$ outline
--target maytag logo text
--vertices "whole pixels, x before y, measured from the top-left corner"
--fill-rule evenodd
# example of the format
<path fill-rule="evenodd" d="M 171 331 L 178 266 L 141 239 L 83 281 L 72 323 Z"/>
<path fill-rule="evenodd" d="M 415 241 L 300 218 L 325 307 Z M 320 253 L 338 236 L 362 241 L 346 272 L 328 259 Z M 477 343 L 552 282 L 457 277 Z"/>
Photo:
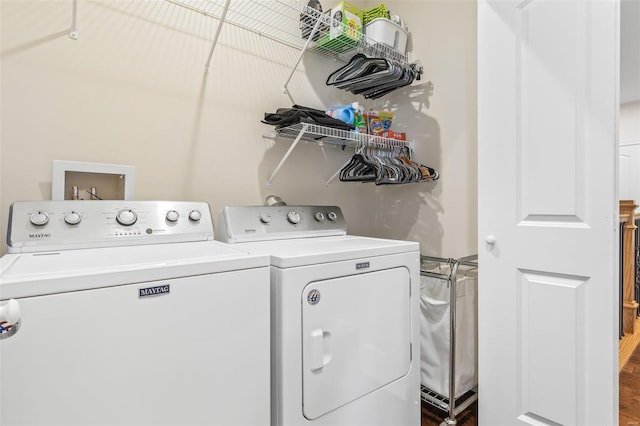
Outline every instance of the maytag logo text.
<path fill-rule="evenodd" d="M 52 234 L 48 233 L 31 233 L 27 235 L 29 236 L 27 237 L 37 239 L 46 238 L 50 238 Z"/>
<path fill-rule="evenodd" d="M 170 293 L 170 286 L 171 285 L 167 284 L 166 285 L 156 286 L 155 287 L 143 288 L 139 289 L 139 297 L 155 296 L 158 295 L 166 294 Z"/>

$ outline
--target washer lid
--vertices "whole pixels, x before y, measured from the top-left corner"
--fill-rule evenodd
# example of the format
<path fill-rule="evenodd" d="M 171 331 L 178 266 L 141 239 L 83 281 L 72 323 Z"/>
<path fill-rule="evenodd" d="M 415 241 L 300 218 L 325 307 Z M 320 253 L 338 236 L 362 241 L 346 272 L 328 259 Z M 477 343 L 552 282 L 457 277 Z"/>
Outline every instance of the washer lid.
<path fill-rule="evenodd" d="M 247 243 L 239 243 L 234 246 L 250 251 L 255 254 L 271 254 L 271 265 L 282 268 L 286 268 L 370 257 L 420 251 L 418 242 L 393 240 L 353 236 L 338 236 L 336 237 L 322 237 Z"/>
<path fill-rule="evenodd" d="M 202 242 L 72 250 L 56 252 L 38 253 L 7 254 L 0 259 L 0 299 L 5 299 L 83 290 L 125 284 L 223 272 L 269 266 L 269 257 L 265 255 L 252 255 L 238 247 L 231 247 L 220 242 Z"/>

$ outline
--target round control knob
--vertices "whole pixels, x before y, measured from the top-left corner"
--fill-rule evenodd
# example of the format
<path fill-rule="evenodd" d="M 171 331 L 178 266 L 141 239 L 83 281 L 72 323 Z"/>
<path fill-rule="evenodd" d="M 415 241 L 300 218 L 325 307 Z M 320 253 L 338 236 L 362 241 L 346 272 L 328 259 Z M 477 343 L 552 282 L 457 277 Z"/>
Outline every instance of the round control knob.
<path fill-rule="evenodd" d="M 134 224 L 137 220 L 137 214 L 132 210 L 128 209 L 126 210 L 122 210 L 117 213 L 116 218 L 117 222 L 121 225 L 126 226 L 130 226 Z"/>
<path fill-rule="evenodd" d="M 260 221 L 265 224 L 271 223 L 270 222 L 271 220 L 271 216 L 267 213 L 263 213 L 261 214 L 260 215 Z"/>
<path fill-rule="evenodd" d="M 300 214 L 299 213 L 295 211 L 292 211 L 287 214 L 287 218 L 289 222 L 293 224 L 297 224 L 300 222 L 301 218 Z"/>
<path fill-rule="evenodd" d="M 337 218 L 337 214 L 335 212 L 331 211 L 332 212 L 329 212 L 327 216 L 330 221 L 335 221 Z"/>
<path fill-rule="evenodd" d="M 48 223 L 49 219 L 49 217 L 47 213 L 42 211 L 38 211 L 37 213 L 33 213 L 30 218 L 30 222 L 34 225 L 38 226 L 42 226 Z"/>
<path fill-rule="evenodd" d="M 67 224 L 72 225 L 76 225 L 80 223 L 82 219 L 82 217 L 78 212 L 72 211 L 64 216 L 64 220 Z"/>
<path fill-rule="evenodd" d="M 170 222 L 177 222 L 179 217 L 179 213 L 178 212 L 174 210 L 171 210 L 166 213 L 166 220 Z"/>
<path fill-rule="evenodd" d="M 321 212 L 317 212 L 314 216 L 317 221 L 320 222 L 324 221 L 325 217 L 323 213 Z"/>
<path fill-rule="evenodd" d="M 202 215 L 201 216 L 201 212 L 197 210 L 191 210 L 188 216 L 190 220 L 196 222 L 200 220 Z"/>

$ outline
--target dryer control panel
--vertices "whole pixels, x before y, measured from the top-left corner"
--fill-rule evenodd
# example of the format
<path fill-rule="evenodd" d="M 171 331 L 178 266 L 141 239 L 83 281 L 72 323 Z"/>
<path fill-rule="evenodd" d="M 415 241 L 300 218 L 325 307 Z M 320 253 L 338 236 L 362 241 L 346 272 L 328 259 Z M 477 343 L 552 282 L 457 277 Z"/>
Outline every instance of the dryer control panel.
<path fill-rule="evenodd" d="M 95 200 L 89 201 L 64 200 L 66 201 L 38 201 L 16 202 L 11 205 L 7 241 L 9 253 L 50 251 L 73 249 L 184 242 L 213 240 L 213 225 L 208 204 L 203 202 Z"/>
<path fill-rule="evenodd" d="M 215 237 L 219 240 L 230 243 L 313 237 L 320 236 L 337 236 L 346 234 L 346 223 L 341 209 L 336 206 L 248 206 L 224 207 L 219 213 L 219 231 Z"/>

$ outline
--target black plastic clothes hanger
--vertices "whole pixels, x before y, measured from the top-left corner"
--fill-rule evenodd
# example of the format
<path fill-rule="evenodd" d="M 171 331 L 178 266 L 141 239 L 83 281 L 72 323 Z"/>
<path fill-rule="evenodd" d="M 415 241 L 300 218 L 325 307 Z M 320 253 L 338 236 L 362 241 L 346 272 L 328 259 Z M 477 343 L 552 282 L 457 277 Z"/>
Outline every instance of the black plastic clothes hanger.
<path fill-rule="evenodd" d="M 355 154 L 347 165 L 346 164 L 340 172 L 339 177 L 341 181 L 374 182 L 378 185 L 400 184 L 413 183 L 438 180 L 439 174 L 436 170 L 413 161 L 404 152 L 397 156 L 384 156 L 361 153 Z"/>
<path fill-rule="evenodd" d="M 403 66 L 397 62 L 381 58 L 369 58 L 360 53 L 352 57 L 349 63 L 330 74 L 325 84 L 349 91 L 355 94 L 360 94 L 369 99 L 376 99 L 401 87 L 407 86 L 415 80 L 419 80 L 422 73 L 422 66 L 416 63 Z"/>

